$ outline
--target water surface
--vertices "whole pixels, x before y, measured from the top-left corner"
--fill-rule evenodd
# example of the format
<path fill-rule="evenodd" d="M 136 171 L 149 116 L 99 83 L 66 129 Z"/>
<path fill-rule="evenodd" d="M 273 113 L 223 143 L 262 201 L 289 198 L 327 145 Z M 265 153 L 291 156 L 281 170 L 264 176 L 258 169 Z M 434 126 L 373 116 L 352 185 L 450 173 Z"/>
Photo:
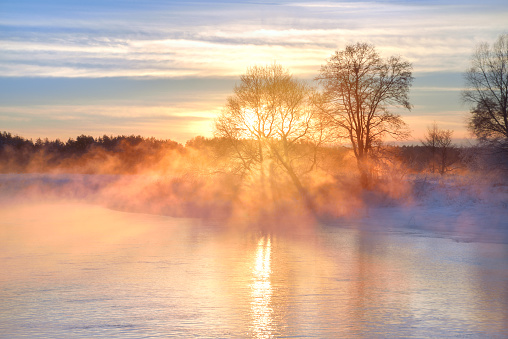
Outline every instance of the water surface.
<path fill-rule="evenodd" d="M 120 212 L 86 204 L 13 204 L 0 207 L 0 337 L 82 338 L 95 337 L 115 338 L 142 337 L 250 337 L 259 338 L 282 337 L 504 337 L 508 336 L 508 245 L 501 243 L 466 243 L 399 230 L 367 230 L 351 221 L 346 227 L 320 225 L 288 231 L 246 231 L 224 226 L 216 222 Z"/>

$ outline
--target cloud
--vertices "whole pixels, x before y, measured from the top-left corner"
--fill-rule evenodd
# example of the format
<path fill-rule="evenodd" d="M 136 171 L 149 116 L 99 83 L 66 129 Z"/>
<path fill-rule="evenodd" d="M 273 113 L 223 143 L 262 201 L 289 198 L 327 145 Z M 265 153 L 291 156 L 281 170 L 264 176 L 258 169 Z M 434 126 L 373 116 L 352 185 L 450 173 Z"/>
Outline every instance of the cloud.
<path fill-rule="evenodd" d="M 161 139 L 171 139 L 182 143 L 197 135 L 211 136 L 213 119 L 218 113 L 220 108 L 199 110 L 199 107 L 178 107 L 174 108 L 154 106 L 133 107 L 129 106 L 71 105 L 43 106 L 15 107 L 6 106 L 0 107 L 0 121 L 2 125 L 2 130 L 6 129 L 12 133 L 35 139 L 40 137 L 59 138 L 65 140 L 82 134 L 91 135 L 97 137 L 104 135 L 141 135 L 147 137 L 153 137 Z"/>
<path fill-rule="evenodd" d="M 197 135 L 211 136 L 213 118 L 217 116 L 227 97 L 231 92 L 236 79 L 230 78 L 187 78 L 169 79 L 147 78 L 5 78 L 0 77 L 0 87 L 4 89 L 0 94 L 0 120 L 1 130 L 6 130 L 29 138 L 48 137 L 67 139 L 83 133 L 98 136 L 105 134 L 140 134 L 147 137 L 168 138 L 183 142 Z"/>
<path fill-rule="evenodd" d="M 250 2 L 228 1 L 216 2 L 106 1 L 87 3 L 49 0 L 43 3 L 38 1 L 11 2 L 3 4 L 0 16 L 0 87 L 0 117 L 2 128 L 30 137 L 61 135 L 68 137 L 87 132 L 97 135 L 107 133 L 155 135 L 184 141 L 197 134 L 211 135 L 211 117 L 219 111 L 235 82 L 248 66 L 278 62 L 301 78 L 312 79 L 333 52 L 349 43 L 362 41 L 374 44 L 383 56 L 399 55 L 413 63 L 416 80 L 411 93 L 416 108 L 403 116 L 421 116 L 419 123 L 428 124 L 424 116 L 460 111 L 458 89 L 463 85 L 460 75 L 468 66 L 471 53 L 478 42 L 492 41 L 507 28 L 508 6 L 505 1 L 464 2 L 451 0 L 438 2 L 418 1 L 256 1 Z M 456 127 L 464 122 L 454 114 Z"/>
<path fill-rule="evenodd" d="M 427 132 L 427 126 L 431 125 L 435 121 L 440 128 L 454 130 L 453 137 L 459 139 L 471 137 L 471 135 L 467 129 L 465 123 L 467 119 L 466 113 L 463 111 L 439 111 L 441 112 L 427 113 L 404 117 L 404 121 L 409 125 L 412 131 L 412 140 L 422 140 Z"/>
<path fill-rule="evenodd" d="M 152 1 L 143 7 L 128 6 L 115 11 L 111 4 L 100 7 L 71 7 L 70 17 L 63 15 L 63 11 L 43 11 L 39 16 L 32 12 L 0 17 L 4 33 L 0 33 L 0 72 L 5 76 L 59 76 L 76 77 L 129 76 L 174 77 L 240 75 L 247 66 L 257 63 L 268 63 L 276 60 L 290 68 L 299 75 L 306 76 L 316 73 L 319 67 L 332 52 L 350 42 L 365 41 L 373 43 L 385 54 L 399 54 L 411 60 L 418 71 L 438 71 L 463 69 L 476 42 L 492 39 L 506 27 L 507 6 L 493 6 L 488 3 L 459 5 L 453 2 L 438 3 L 414 2 L 279 2 L 272 5 L 265 3 L 239 3 L 231 2 L 212 5 L 201 1 L 198 7 L 175 3 L 165 6 Z"/>

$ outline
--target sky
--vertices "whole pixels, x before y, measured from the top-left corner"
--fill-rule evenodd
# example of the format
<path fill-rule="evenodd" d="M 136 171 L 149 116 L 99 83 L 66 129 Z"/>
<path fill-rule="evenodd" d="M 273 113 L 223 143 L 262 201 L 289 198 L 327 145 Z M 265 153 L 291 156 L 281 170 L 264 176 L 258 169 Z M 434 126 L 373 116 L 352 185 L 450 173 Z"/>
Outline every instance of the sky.
<path fill-rule="evenodd" d="M 98 137 L 104 135 L 139 135 L 174 140 L 182 143 L 198 135 L 213 136 L 213 120 L 220 112 L 239 77 L 250 66 L 280 63 L 298 78 L 312 82 L 320 68 L 333 53 L 351 43 L 362 42 L 372 43 L 383 57 L 397 55 L 412 63 L 414 80 L 410 96 L 413 110 L 399 112 L 412 130 L 411 140 L 422 140 L 428 125 L 436 122 L 441 128 L 452 129 L 456 139 L 470 138 L 466 128 L 469 107 L 461 103 L 460 92 L 464 86 L 463 73 L 468 69 L 472 52 L 480 42 L 494 42 L 500 34 L 508 32 L 508 4 L 507 0 L 461 1 L 388 1 L 263 1 L 233 1 L 83 0 L 0 0 L 0 130 L 32 139 L 45 138 L 66 140 L 82 134 Z"/>

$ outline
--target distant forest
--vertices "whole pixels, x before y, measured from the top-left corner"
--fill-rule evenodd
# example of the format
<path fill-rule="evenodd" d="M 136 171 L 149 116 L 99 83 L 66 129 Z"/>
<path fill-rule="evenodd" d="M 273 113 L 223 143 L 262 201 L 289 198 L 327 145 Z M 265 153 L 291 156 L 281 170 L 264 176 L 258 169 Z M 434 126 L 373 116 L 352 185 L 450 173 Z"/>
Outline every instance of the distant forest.
<path fill-rule="evenodd" d="M 222 138 L 207 138 L 198 136 L 188 141 L 183 145 L 170 139 L 162 140 L 137 136 L 104 136 L 97 138 L 84 135 L 68 139 L 65 143 L 60 140 L 39 139 L 35 141 L 3 131 L 0 135 L 0 173 L 34 173 L 57 172 L 91 174 L 138 174 L 154 168 L 164 171 L 162 163 L 172 156 L 175 161 L 185 159 L 186 167 L 201 166 L 205 158 L 210 165 L 225 159 L 230 152 L 231 145 Z M 378 160 L 392 165 L 396 163 L 408 173 L 457 173 L 480 169 L 478 158 L 481 148 L 477 146 L 459 147 L 449 144 L 445 148 L 428 146 L 423 145 L 385 146 L 379 148 L 376 153 Z M 316 151 L 319 161 L 316 166 L 337 167 L 346 167 L 354 171 L 345 161 L 352 156 L 352 151 L 349 147 L 328 145 L 319 147 Z"/>
<path fill-rule="evenodd" d="M 164 157 L 168 151 L 184 152 L 184 146 L 172 140 L 158 140 L 154 138 L 144 138 L 140 136 L 106 136 L 95 138 L 91 136 L 81 135 L 75 138 L 71 138 L 65 142 L 58 140 L 38 139 L 34 141 L 4 131 L 0 135 L 0 156 L 1 162 L 0 169 L 1 173 L 15 172 L 19 173 L 34 172 L 49 172 L 57 170 L 61 172 L 94 174 L 98 173 L 103 174 L 133 174 L 139 172 L 141 166 L 155 163 Z M 113 157 L 116 159 L 117 166 L 107 167 L 102 166 Z"/>
<path fill-rule="evenodd" d="M 336 144 L 315 145 L 303 141 L 294 145 L 291 153 L 297 181 L 284 172 L 275 160 L 270 159 L 264 162 L 264 172 L 245 172 L 246 158 L 239 158 L 237 149 L 255 150 L 256 142 L 250 139 L 236 140 L 233 144 L 229 138 L 220 137 L 206 138 L 199 135 L 183 144 L 170 140 L 160 140 L 138 136 L 103 136 L 98 138 L 82 135 L 67 141 L 40 139 L 34 141 L 3 131 L 0 135 L 0 173 L 7 176 L 0 183 L 1 192 L 10 199 L 32 197 L 41 194 L 47 199 L 93 199 L 106 202 L 113 209 L 187 217 L 230 217 L 234 219 L 249 216 L 265 225 L 269 216 L 274 217 L 273 222 L 279 223 L 279 215 L 290 221 L 310 211 L 312 215 L 327 218 L 348 215 L 371 203 L 388 204 L 411 200 L 415 197 L 425 197 L 431 187 L 446 181 L 464 181 L 466 186 L 480 181 L 507 178 L 501 170 L 500 161 L 506 165 L 506 157 L 485 146 L 456 147 L 452 144 L 436 145 L 399 146 L 381 145 L 371 153 L 376 166 L 371 167 L 371 175 L 376 180 L 366 196 L 359 179 L 360 175 L 352 147 Z M 36 176 L 8 176 L 20 173 L 30 173 Z M 302 183 L 299 188 L 294 182 Z"/>

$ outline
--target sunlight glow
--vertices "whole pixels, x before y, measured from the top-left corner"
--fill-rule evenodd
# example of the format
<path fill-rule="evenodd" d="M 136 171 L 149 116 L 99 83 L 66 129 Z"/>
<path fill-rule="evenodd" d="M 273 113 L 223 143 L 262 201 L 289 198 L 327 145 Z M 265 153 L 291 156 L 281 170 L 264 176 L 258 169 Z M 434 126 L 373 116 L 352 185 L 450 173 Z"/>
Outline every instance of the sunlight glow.
<path fill-rule="evenodd" d="M 252 327 L 253 336 L 256 338 L 268 338 L 272 337 L 273 327 L 273 310 L 271 304 L 273 291 L 271 283 L 271 240 L 269 236 L 263 236 L 258 242 L 254 266 L 252 271 L 253 277 L 253 281 L 251 285 L 251 299 Z"/>
<path fill-rule="evenodd" d="M 256 114 L 255 110 L 251 109 L 246 109 L 243 114 L 243 124 L 245 127 L 246 137 L 248 137 L 252 135 L 253 134 L 257 134 L 257 133 L 260 129 L 260 123 L 259 114 Z"/>

